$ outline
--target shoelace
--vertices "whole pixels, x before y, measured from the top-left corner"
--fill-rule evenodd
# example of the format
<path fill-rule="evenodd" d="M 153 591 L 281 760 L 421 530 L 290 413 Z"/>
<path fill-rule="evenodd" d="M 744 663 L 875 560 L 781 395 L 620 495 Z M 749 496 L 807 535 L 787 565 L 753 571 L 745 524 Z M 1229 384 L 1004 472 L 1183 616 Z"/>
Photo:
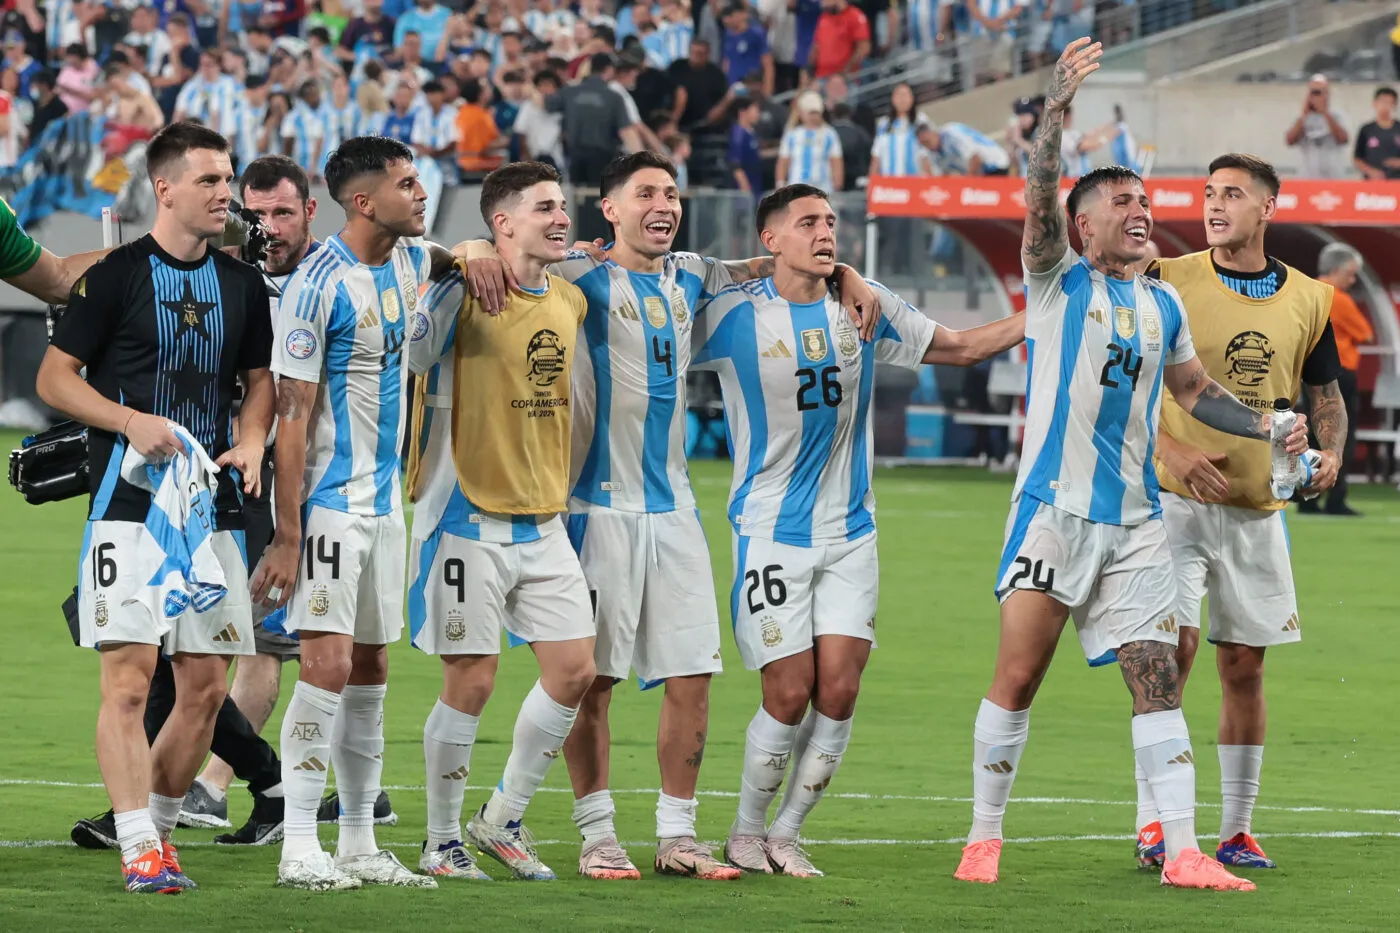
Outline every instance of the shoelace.
<path fill-rule="evenodd" d="M 802 847 L 794 843 L 787 847 L 792 854 L 793 861 L 797 863 L 797 867 L 803 870 L 816 870 L 808 855 Z"/>
<path fill-rule="evenodd" d="M 601 845 L 590 854 L 601 858 L 604 867 L 615 869 L 625 869 L 631 867 L 630 859 L 620 845 Z"/>
<path fill-rule="evenodd" d="M 706 861 L 716 861 L 711 851 L 697 842 L 686 841 L 677 843 L 670 851 L 688 856 L 695 862 Z"/>
<path fill-rule="evenodd" d="M 466 870 L 474 867 L 474 862 L 461 844 L 458 844 L 447 851 L 448 860 L 454 868 Z"/>

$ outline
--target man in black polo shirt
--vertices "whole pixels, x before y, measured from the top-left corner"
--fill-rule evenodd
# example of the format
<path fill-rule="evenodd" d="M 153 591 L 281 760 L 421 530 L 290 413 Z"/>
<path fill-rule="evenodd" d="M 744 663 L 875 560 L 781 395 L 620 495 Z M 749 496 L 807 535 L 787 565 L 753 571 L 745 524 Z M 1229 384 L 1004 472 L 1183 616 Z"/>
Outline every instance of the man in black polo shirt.
<path fill-rule="evenodd" d="M 80 629 L 82 645 L 100 650 L 102 695 L 97 727 L 97 757 L 113 807 L 126 887 L 137 893 L 175 893 L 194 886 L 184 875 L 168 838 L 187 790 L 208 749 L 215 718 L 224 698 L 229 656 L 253 651 L 250 603 L 242 547 L 242 493 L 257 494 L 264 443 L 272 420 L 271 323 L 266 286 L 257 270 L 209 246 L 209 241 L 222 236 L 229 209 L 232 172 L 228 143 L 220 134 L 194 123 L 167 126 L 150 143 L 146 160 L 158 207 L 152 233 L 117 249 L 76 283 L 42 364 L 36 387 L 45 402 L 88 425 L 93 498 L 80 566 Z M 150 566 L 152 497 L 122 478 L 122 463 L 130 447 L 151 463 L 167 459 L 182 445 L 169 423 L 181 426 L 220 466 L 213 501 L 211 546 L 228 587 L 221 601 L 202 612 L 169 603 L 148 608 L 149 580 L 165 578 L 166 565 Z M 170 656 L 177 685 L 175 706 L 153 746 L 147 747 L 141 720 L 152 673 L 159 653 Z M 239 379 L 247 386 L 234 446 L 231 411 Z"/>
<path fill-rule="evenodd" d="M 1384 86 L 1376 90 L 1372 102 L 1377 119 L 1362 126 L 1358 131 L 1353 154 L 1354 165 L 1364 178 L 1379 180 L 1400 178 L 1400 128 L 1395 119 L 1397 92 L 1392 87 Z"/>

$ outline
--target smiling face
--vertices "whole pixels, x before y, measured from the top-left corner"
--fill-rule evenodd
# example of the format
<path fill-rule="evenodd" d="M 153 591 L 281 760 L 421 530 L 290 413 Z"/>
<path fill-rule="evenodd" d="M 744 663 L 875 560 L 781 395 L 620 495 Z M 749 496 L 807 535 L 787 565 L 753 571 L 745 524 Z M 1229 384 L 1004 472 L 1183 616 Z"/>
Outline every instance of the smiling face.
<path fill-rule="evenodd" d="M 202 239 L 210 239 L 222 235 L 227 220 L 229 203 L 232 197 L 230 183 L 233 177 L 230 155 L 211 149 L 193 149 L 172 163 L 171 170 L 155 179 L 156 195 L 161 206 L 172 213 L 181 228 Z"/>
<path fill-rule="evenodd" d="M 1264 185 L 1253 178 L 1247 171 L 1237 168 L 1222 168 L 1211 174 L 1206 184 L 1204 202 L 1206 240 L 1211 247 L 1233 250 L 1244 247 L 1257 237 L 1262 238 L 1265 225 L 1273 217 L 1277 202 Z"/>
<path fill-rule="evenodd" d="M 568 233 L 571 227 L 571 221 L 566 210 L 566 203 L 560 184 L 554 181 L 544 181 L 536 183 L 503 204 L 493 214 L 492 225 L 497 235 L 509 240 L 520 252 L 523 257 L 546 263 L 560 262 L 568 251 Z"/>
<path fill-rule="evenodd" d="M 1125 266 L 1138 262 L 1146 256 L 1152 231 L 1150 203 L 1141 182 L 1134 179 L 1104 181 L 1086 195 L 1074 220 L 1085 246 L 1085 255 L 1099 259 L 1110 265 Z"/>
<path fill-rule="evenodd" d="M 834 274 L 836 263 L 836 215 L 829 202 L 823 198 L 812 196 L 793 200 L 785 209 L 770 216 L 761 236 L 763 244 L 779 263 L 794 271 L 818 278 L 825 278 Z"/>
<path fill-rule="evenodd" d="M 618 240 L 640 255 L 653 259 L 665 255 L 672 247 L 678 228 L 682 210 L 677 183 L 670 173 L 661 168 L 646 167 L 638 170 L 613 190 L 602 202 L 604 216 L 613 226 Z"/>

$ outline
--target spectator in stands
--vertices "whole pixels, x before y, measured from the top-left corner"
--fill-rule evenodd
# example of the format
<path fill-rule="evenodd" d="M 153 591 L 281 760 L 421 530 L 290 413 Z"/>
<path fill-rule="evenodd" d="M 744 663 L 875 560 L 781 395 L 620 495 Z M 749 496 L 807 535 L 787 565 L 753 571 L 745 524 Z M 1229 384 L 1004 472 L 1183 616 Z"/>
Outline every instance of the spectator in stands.
<path fill-rule="evenodd" d="M 321 102 L 319 85 L 309 79 L 301 86 L 291 110 L 283 120 L 281 131 L 283 154 L 291 158 L 313 179 L 318 179 L 328 149 L 324 122 L 319 111 Z"/>
<path fill-rule="evenodd" d="M 1017 174 L 1021 176 L 1025 175 L 1035 132 L 1038 126 L 1043 99 L 1038 104 L 1035 98 L 1023 97 L 1013 102 L 1012 113 L 1006 131 L 1005 146 L 1010 155 Z"/>
<path fill-rule="evenodd" d="M 855 189 L 858 179 L 866 177 L 869 173 L 872 154 L 872 137 L 865 129 L 854 121 L 852 107 L 843 101 L 830 108 L 830 123 L 840 142 L 843 157 L 842 161 L 843 175 L 837 179 L 842 191 Z"/>
<path fill-rule="evenodd" d="M 624 140 L 635 139 L 627 143 L 630 152 L 642 148 L 658 152 L 664 148 L 661 140 L 643 120 L 641 110 L 632 95 L 644 57 L 640 48 L 624 52 L 615 59 L 614 76 L 608 86 L 623 99 L 630 122 L 623 134 Z"/>
<path fill-rule="evenodd" d="M 1354 453 L 1359 412 L 1357 370 L 1361 359 L 1356 345 L 1370 342 L 1375 337 L 1371 325 L 1348 292 L 1354 287 L 1364 259 L 1353 247 L 1342 243 L 1330 243 L 1321 250 L 1317 279 L 1332 285 L 1334 289 L 1330 318 L 1341 368 L 1337 381 L 1347 411 L 1348 428 L 1341 464 L 1336 483 L 1328 493 L 1322 511 L 1329 515 L 1354 516 L 1360 514 L 1346 504 L 1347 485 L 1346 468 Z M 1300 511 L 1311 512 L 1319 511 L 1317 500 L 1301 504 Z"/>
<path fill-rule="evenodd" d="M 259 26 L 254 26 L 245 33 L 243 47 L 248 57 L 248 69 L 250 75 L 268 76 L 270 68 L 270 61 L 272 53 L 272 36 L 268 30 Z"/>
<path fill-rule="evenodd" d="M 260 22 L 275 38 L 286 37 L 298 37 L 301 33 L 301 28 L 307 13 L 308 0 L 266 0 Z"/>
<path fill-rule="evenodd" d="M 951 122 L 935 128 L 932 124 L 919 127 L 920 141 L 935 156 L 944 172 L 951 175 L 981 176 L 1009 174 L 1010 159 L 1005 149 L 980 132 L 962 123 Z"/>
<path fill-rule="evenodd" d="M 719 123 L 732 99 L 729 84 L 722 69 L 710 61 L 710 47 L 707 41 L 697 38 L 690 44 L 688 57 L 674 62 L 667 71 L 678 84 L 673 112 L 681 128 L 693 136 L 709 125 Z"/>
<path fill-rule="evenodd" d="M 872 31 L 872 58 L 885 58 L 901 40 L 898 4 L 889 0 L 855 0 L 855 4 L 866 17 Z"/>
<path fill-rule="evenodd" d="M 221 73 L 221 53 L 212 47 L 199 54 L 199 73 L 181 88 L 176 100 L 173 118 L 174 122 L 194 119 L 231 139 L 237 136 L 237 118 L 242 90 L 232 78 Z"/>
<path fill-rule="evenodd" d="M 461 56 L 468 56 L 476 46 L 476 28 L 471 19 L 465 14 L 457 13 L 449 18 L 437 49 L 437 61 L 449 64 L 455 59 Z"/>
<path fill-rule="evenodd" d="M 755 131 L 759 139 L 761 148 L 765 150 L 765 156 L 776 156 L 776 146 L 785 131 L 790 112 L 790 108 L 762 94 L 761 89 L 761 78 L 752 75 L 745 81 L 744 90 L 748 97 L 759 101 L 760 109 L 759 119 Z"/>
<path fill-rule="evenodd" d="M 876 115 L 868 105 L 852 101 L 849 84 L 844 74 L 834 74 L 825 82 L 823 94 L 828 115 L 833 108 L 841 104 L 851 105 L 854 122 L 861 126 L 872 139 L 875 135 L 876 127 Z"/>
<path fill-rule="evenodd" d="M 690 54 L 690 48 L 695 32 L 690 3 L 685 0 L 677 0 L 663 9 L 663 21 L 657 33 L 661 36 L 660 44 L 663 50 L 664 68 L 675 62 L 686 60 Z"/>
<path fill-rule="evenodd" d="M 751 195 L 750 209 L 764 193 L 759 139 L 756 132 L 761 113 L 760 102 L 751 96 L 734 101 L 731 110 L 731 127 L 727 155 L 727 163 L 737 188 Z"/>
<path fill-rule="evenodd" d="M 554 71 L 545 70 L 536 74 L 534 81 L 534 92 L 521 106 L 513 130 L 519 142 L 519 159 L 543 161 L 551 164 L 562 171 L 565 165 L 561 140 L 562 134 L 561 114 L 549 112 L 545 106 L 545 101 L 560 90 L 560 79 Z"/>
<path fill-rule="evenodd" d="M 69 111 L 63 100 L 56 92 L 56 79 L 51 71 L 45 70 L 35 75 L 31 85 L 36 94 L 34 113 L 29 129 L 29 145 L 34 145 L 41 137 L 48 124 L 67 115 Z M 99 92 L 94 88 L 94 100 Z"/>
<path fill-rule="evenodd" d="M 419 156 L 436 162 L 442 171 L 444 185 L 456 185 L 459 179 L 456 160 L 458 107 L 448 104 L 445 87 L 439 80 L 430 80 L 421 87 L 426 103 L 417 109 L 415 123 L 411 136 L 412 147 Z"/>
<path fill-rule="evenodd" d="M 816 92 L 808 91 L 797 97 L 792 119 L 781 143 L 776 172 L 776 187 L 800 183 L 811 184 L 829 193 L 838 190 L 844 178 L 844 162 L 840 139 L 835 129 L 825 121 L 823 100 Z"/>
<path fill-rule="evenodd" d="M 615 43 L 618 24 L 616 18 L 602 11 L 602 0 L 576 0 L 579 9 L 578 18 L 594 26 L 605 26 L 613 32 Z"/>
<path fill-rule="evenodd" d="M 1373 96 L 1374 120 L 1364 125 L 1359 129 L 1353 153 L 1353 163 L 1363 177 L 1375 180 L 1400 178 L 1400 126 L 1396 126 L 1395 115 L 1397 96 L 1396 90 L 1388 86 L 1379 88 Z"/>
<path fill-rule="evenodd" d="M 749 74 L 759 70 L 763 76 L 763 90 L 766 95 L 772 95 L 774 86 L 774 59 L 768 44 L 766 29 L 752 20 L 747 0 L 740 0 L 726 8 L 723 19 L 724 25 L 722 63 L 727 80 L 731 85 L 742 82 Z"/>
<path fill-rule="evenodd" d="M 640 112 L 647 118 L 658 111 L 673 113 L 678 88 L 675 80 L 668 72 L 657 67 L 653 59 L 643 51 L 642 65 L 636 76 L 632 94 Z"/>
<path fill-rule="evenodd" d="M 29 55 L 23 34 L 17 31 L 11 31 L 5 34 L 3 43 L 4 67 L 14 72 L 18 80 L 18 96 L 28 99 L 30 95 L 30 83 L 35 75 L 44 67 L 42 63 Z"/>
<path fill-rule="evenodd" d="M 890 116 L 880 118 L 878 132 L 871 151 L 869 174 L 896 177 L 933 175 L 932 157 L 918 140 L 918 128 L 929 121 L 917 109 L 914 92 L 908 83 L 900 83 L 892 89 L 890 97 Z"/>
<path fill-rule="evenodd" d="M 500 77 L 499 94 L 492 108 L 493 118 L 506 143 L 504 162 L 520 161 L 518 141 L 514 138 L 513 129 L 526 99 L 527 84 L 525 71 L 521 69 L 504 71 Z"/>
<path fill-rule="evenodd" d="M 973 72 L 977 85 L 1008 79 L 1013 72 L 1013 57 L 1015 53 L 1014 31 L 1016 23 L 1026 12 L 1026 0 L 968 0 L 967 9 L 971 17 L 971 35 L 974 39 L 967 47 L 969 59 L 963 66 Z"/>
<path fill-rule="evenodd" d="M 398 49 L 398 54 L 386 60 L 385 64 L 397 73 L 387 81 L 387 86 L 391 94 L 400 81 L 408 80 L 416 90 L 433 78 L 432 70 L 423 62 L 421 36 L 415 32 L 406 32 Z"/>
<path fill-rule="evenodd" d="M 192 45 L 179 45 L 173 59 L 162 68 L 162 74 L 151 82 L 155 93 L 155 98 L 167 120 L 172 120 L 181 89 L 196 76 L 200 61 L 200 54 Z"/>
<path fill-rule="evenodd" d="M 170 36 L 161 29 L 157 11 L 151 6 L 142 6 L 133 11 L 131 19 L 131 30 L 124 38 L 123 43 L 140 51 L 140 57 L 130 62 L 137 70 L 149 76 L 157 76 L 163 63 L 171 56 L 172 50 Z"/>
<path fill-rule="evenodd" d="M 502 160 L 500 154 L 510 140 L 501 135 L 490 110 L 483 103 L 483 85 L 479 80 L 465 82 L 462 88 L 463 102 L 457 110 L 457 158 L 460 169 L 466 175 L 479 177 L 501 165 Z"/>
<path fill-rule="evenodd" d="M 72 43 L 64 50 L 64 63 L 56 78 L 56 89 L 67 110 L 74 113 L 86 111 L 94 96 L 94 89 L 102 71 L 96 61 L 89 55 L 87 47 L 81 43 Z"/>
<path fill-rule="evenodd" d="M 234 171 L 241 175 L 243 168 L 269 150 L 264 135 L 264 127 L 267 119 L 269 93 L 265 77 L 253 76 L 244 82 L 243 103 L 238 112 L 238 130 L 232 141 L 235 160 Z"/>
<path fill-rule="evenodd" d="M 282 139 L 282 125 L 292 109 L 292 96 L 284 91 L 273 91 L 269 83 L 268 106 L 260 141 L 259 152 L 265 154 L 281 153 L 283 148 Z"/>
<path fill-rule="evenodd" d="M 622 97 L 608 85 L 614 74 L 614 61 L 611 55 L 599 52 L 590 59 L 588 76 L 575 85 L 565 87 L 547 100 L 546 105 L 550 112 L 561 114 L 565 145 L 569 160 L 569 179 L 575 185 L 595 186 L 600 183 L 602 171 L 617 153 L 620 143 L 625 141 L 630 150 L 642 148 L 635 134 L 629 134 L 632 122 Z"/>
<path fill-rule="evenodd" d="M 361 113 L 361 135 L 384 135 L 384 128 L 389 112 L 389 104 L 382 85 L 377 81 L 365 79 L 355 91 L 355 102 Z"/>
<path fill-rule="evenodd" d="M 871 50 L 871 36 L 869 23 L 864 13 L 844 0 L 822 0 L 822 14 L 818 21 L 811 53 L 810 64 L 816 77 L 820 80 L 839 74 L 850 75 L 858 72 Z"/>
<path fill-rule="evenodd" d="M 16 94 L 18 86 L 18 76 L 13 70 L 7 67 L 0 74 L 0 169 L 7 169 L 13 167 L 19 158 L 25 147 L 25 129 L 24 122 L 18 110 Z"/>
<path fill-rule="evenodd" d="M 1302 111 L 1287 131 L 1285 138 L 1288 145 L 1298 147 L 1301 153 L 1301 175 L 1310 178 L 1339 178 L 1345 171 L 1346 149 L 1349 138 L 1345 115 L 1330 104 L 1330 83 L 1326 76 L 1316 73 L 1309 80 Z"/>
<path fill-rule="evenodd" d="M 678 191 L 684 193 L 688 188 L 688 162 L 692 154 L 691 142 L 689 136 L 683 133 L 672 132 L 662 141 L 663 147 L 661 151 L 669 157 L 677 169 L 676 180 Z"/>
<path fill-rule="evenodd" d="M 358 73 L 364 62 L 372 58 L 384 59 L 394 47 L 395 20 L 383 14 L 384 0 L 361 0 L 363 8 L 362 14 L 351 19 L 342 33 L 336 51 L 337 57 Z"/>
<path fill-rule="evenodd" d="M 396 19 L 393 37 L 394 47 L 401 48 L 407 32 L 416 32 L 419 36 L 425 57 L 436 66 L 443 61 L 439 48 L 449 20 L 453 14 L 447 7 L 433 0 L 417 0 L 414 8 L 405 12 Z"/>
<path fill-rule="evenodd" d="M 223 48 L 221 61 L 223 72 L 232 78 L 241 87 L 245 85 L 249 76 L 248 61 L 248 55 L 243 49 L 235 47 Z"/>
<path fill-rule="evenodd" d="M 507 71 L 519 71 L 523 73 L 528 66 L 524 53 L 524 44 L 520 33 L 508 31 L 501 35 L 500 55 L 493 63 L 494 71 L 497 75 Z"/>
<path fill-rule="evenodd" d="M 1068 105 L 1065 109 L 1061 142 L 1062 177 L 1069 179 L 1079 178 L 1093 170 L 1089 155 L 1101 148 L 1111 138 L 1116 135 L 1116 126 L 1113 122 L 1101 128 L 1085 131 L 1073 128 L 1073 110 Z"/>
<path fill-rule="evenodd" d="M 413 128 L 416 121 L 416 109 L 413 105 L 417 90 L 415 84 L 410 80 L 400 80 L 390 96 L 391 108 L 387 111 L 379 134 L 399 141 L 411 146 Z"/>

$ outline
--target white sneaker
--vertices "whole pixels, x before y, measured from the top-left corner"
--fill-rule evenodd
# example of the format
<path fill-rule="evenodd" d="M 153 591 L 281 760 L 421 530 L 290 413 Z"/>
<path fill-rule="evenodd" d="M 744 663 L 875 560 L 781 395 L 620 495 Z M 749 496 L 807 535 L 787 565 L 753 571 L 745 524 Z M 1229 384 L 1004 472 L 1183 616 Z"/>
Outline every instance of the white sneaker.
<path fill-rule="evenodd" d="M 492 880 L 478 865 L 461 842 L 456 840 L 430 850 L 426 841 L 419 863 L 419 870 L 429 876 L 467 880 L 477 880 L 488 881 Z"/>
<path fill-rule="evenodd" d="M 373 853 L 336 860 L 336 868 L 365 884 L 410 887 L 436 888 L 438 883 L 431 877 L 415 874 L 402 864 L 392 852 L 382 849 Z"/>
<path fill-rule="evenodd" d="M 771 874 L 773 870 L 768 858 L 766 841 L 763 836 L 731 833 L 724 847 L 724 859 L 732 866 L 748 873 L 756 873 Z"/>
<path fill-rule="evenodd" d="M 361 881 L 338 868 L 330 855 L 321 850 L 305 858 L 279 864 L 277 885 L 311 891 L 329 891 L 352 890 L 361 888 Z"/>
<path fill-rule="evenodd" d="M 775 873 L 801 878 L 820 877 L 825 874 L 815 867 L 805 851 L 793 840 L 774 840 L 770 839 L 767 844 L 768 856 Z"/>
<path fill-rule="evenodd" d="M 528 830 L 517 822 L 513 825 L 499 825 L 486 822 L 483 817 L 484 807 L 472 817 L 465 829 L 468 837 L 481 853 L 494 858 L 510 870 L 515 877 L 524 880 L 555 880 L 556 876 L 553 870 L 541 862 L 535 849 L 533 837 Z"/>

